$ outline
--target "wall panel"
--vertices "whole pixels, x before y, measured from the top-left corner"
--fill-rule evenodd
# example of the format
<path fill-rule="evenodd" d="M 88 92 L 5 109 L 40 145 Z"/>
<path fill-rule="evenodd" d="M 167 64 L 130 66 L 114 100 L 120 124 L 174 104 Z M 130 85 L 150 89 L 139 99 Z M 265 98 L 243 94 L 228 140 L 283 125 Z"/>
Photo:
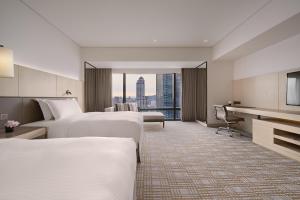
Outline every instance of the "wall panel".
<path fill-rule="evenodd" d="M 245 106 L 274 109 L 278 109 L 278 76 L 277 72 L 272 74 L 262 76 L 247 78 L 245 79 L 235 80 L 233 84 L 233 94 L 234 100 L 242 101 L 241 102 L 241 104 Z"/>
<path fill-rule="evenodd" d="M 0 96 L 5 97 L 41 97 L 76 97 L 82 109 L 84 109 L 84 88 L 83 86 L 85 81 L 81 81 L 60 76 L 28 68 L 21 66 L 15 65 L 15 78 L 0 78 Z M 72 95 L 65 95 L 66 90 L 70 90 L 72 93 Z M 0 113 L 5 111 L 0 110 Z"/>
<path fill-rule="evenodd" d="M 15 65 L 14 68 L 14 77 L 12 78 L 0 78 L 0 96 L 18 96 L 18 74 L 19 66 Z"/>
<path fill-rule="evenodd" d="M 57 76 L 57 91 L 56 96 L 59 97 L 67 97 L 65 96 L 72 97 L 76 97 L 77 93 L 77 82 L 75 80 L 59 76 Z M 66 92 L 68 90 L 69 90 L 73 93 L 71 95 L 67 95 Z"/>
<path fill-rule="evenodd" d="M 19 67 L 19 96 L 30 97 L 55 97 L 56 95 L 56 75 L 44 72 L 23 67 Z"/>
<path fill-rule="evenodd" d="M 57 76 L 57 91 L 56 96 L 59 97 L 77 97 L 77 99 L 82 109 L 83 107 L 84 109 L 83 96 L 83 85 L 84 83 L 85 82 L 72 79 L 66 78 L 61 76 Z M 69 90 L 73 93 L 70 95 L 66 95 L 66 90 Z"/>
<path fill-rule="evenodd" d="M 260 108 L 277 109 L 281 110 L 285 110 L 300 111 L 300 106 L 292 106 L 286 105 L 286 95 L 287 73 L 289 72 L 300 71 L 300 68 L 295 68 L 295 69 L 272 73 L 264 75 L 236 80 L 233 81 L 233 99 L 241 102 L 242 105 Z M 250 132 L 252 128 L 252 123 L 251 118 L 255 118 L 257 116 L 245 116 L 245 122 L 241 124 L 244 131 Z"/>

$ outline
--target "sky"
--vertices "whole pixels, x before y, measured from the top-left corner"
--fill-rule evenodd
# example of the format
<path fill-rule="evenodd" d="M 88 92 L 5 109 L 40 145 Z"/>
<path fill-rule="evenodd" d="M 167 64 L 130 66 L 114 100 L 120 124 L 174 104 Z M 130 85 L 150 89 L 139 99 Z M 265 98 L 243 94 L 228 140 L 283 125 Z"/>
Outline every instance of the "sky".
<path fill-rule="evenodd" d="M 152 95 L 156 95 L 156 74 L 126 74 L 126 93 L 127 97 L 132 96 L 130 97 L 135 97 L 136 95 L 136 83 L 140 76 L 142 76 L 145 80 L 145 95 L 148 96 Z M 112 76 L 112 93 L 113 97 L 116 96 L 122 96 L 123 94 L 123 74 L 117 74 L 113 73 Z"/>

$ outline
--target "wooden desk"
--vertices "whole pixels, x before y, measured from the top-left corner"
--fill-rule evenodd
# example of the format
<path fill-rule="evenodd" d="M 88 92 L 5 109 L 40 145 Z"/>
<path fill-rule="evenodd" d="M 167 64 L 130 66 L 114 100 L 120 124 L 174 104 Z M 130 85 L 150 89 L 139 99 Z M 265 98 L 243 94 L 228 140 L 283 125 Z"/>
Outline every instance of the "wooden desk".
<path fill-rule="evenodd" d="M 300 122 L 300 112 L 291 111 L 283 110 L 279 110 L 267 109 L 250 107 L 236 106 L 228 106 L 226 107 L 228 111 L 242 113 L 250 114 L 259 116 L 260 119 L 260 116 L 275 118 L 280 119 Z"/>
<path fill-rule="evenodd" d="M 252 134 L 253 138 L 252 139 L 253 142 L 291 158 L 300 161 L 300 112 L 289 111 L 283 110 L 277 110 L 257 108 L 252 107 L 232 106 L 226 106 L 227 110 L 232 112 L 249 114 L 258 116 L 258 119 L 253 119 Z M 261 120 L 261 116 L 267 117 Z"/>

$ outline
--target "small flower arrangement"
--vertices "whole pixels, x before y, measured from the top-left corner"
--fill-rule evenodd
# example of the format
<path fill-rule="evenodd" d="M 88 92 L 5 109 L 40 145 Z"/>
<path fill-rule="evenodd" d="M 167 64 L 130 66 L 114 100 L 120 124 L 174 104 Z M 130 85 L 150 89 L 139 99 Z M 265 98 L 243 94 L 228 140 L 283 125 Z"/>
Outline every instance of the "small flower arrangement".
<path fill-rule="evenodd" d="M 4 126 L 5 126 L 5 130 L 8 134 L 8 132 L 13 132 L 15 127 L 19 126 L 20 124 L 18 121 L 10 120 L 6 122 Z"/>

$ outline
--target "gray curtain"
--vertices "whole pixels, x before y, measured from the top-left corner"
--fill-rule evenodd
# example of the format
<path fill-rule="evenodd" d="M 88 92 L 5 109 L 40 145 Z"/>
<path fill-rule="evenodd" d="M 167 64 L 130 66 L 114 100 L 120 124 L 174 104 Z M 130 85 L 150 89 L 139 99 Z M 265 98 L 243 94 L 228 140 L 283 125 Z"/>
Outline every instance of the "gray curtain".
<path fill-rule="evenodd" d="M 110 107 L 112 104 L 112 71 L 111 69 L 101 68 L 93 69 L 87 68 L 89 69 L 85 69 L 85 108 L 87 112 L 91 112 L 98 111 L 103 112 L 106 107 Z"/>
<path fill-rule="evenodd" d="M 207 113 L 207 73 L 206 68 L 183 68 L 182 71 L 182 121 L 193 121 L 197 120 L 202 121 L 206 121 Z"/>
<path fill-rule="evenodd" d="M 201 122 L 206 122 L 207 120 L 207 69 L 205 68 L 199 68 L 201 69 L 197 69 L 197 76 L 196 103 L 196 120 L 203 121 Z"/>
<path fill-rule="evenodd" d="M 95 111 L 95 101 L 96 83 L 95 85 L 96 76 L 95 69 L 91 68 L 93 69 L 85 69 L 85 111 L 89 112 L 94 111 Z"/>
<path fill-rule="evenodd" d="M 196 111 L 195 106 L 196 108 L 196 76 L 197 78 L 196 69 L 192 68 L 183 68 L 182 71 L 182 121 L 195 121 Z"/>

